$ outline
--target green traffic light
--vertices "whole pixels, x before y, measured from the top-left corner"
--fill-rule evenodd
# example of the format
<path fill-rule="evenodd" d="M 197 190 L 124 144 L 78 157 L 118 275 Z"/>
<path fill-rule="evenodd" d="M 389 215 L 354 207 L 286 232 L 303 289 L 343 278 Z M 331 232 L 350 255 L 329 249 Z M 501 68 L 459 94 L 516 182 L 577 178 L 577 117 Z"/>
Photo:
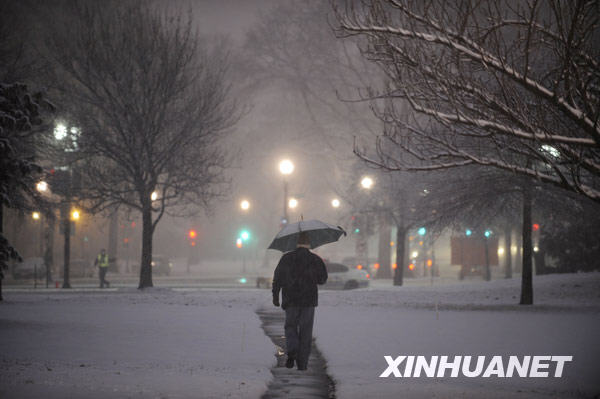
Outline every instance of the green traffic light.
<path fill-rule="evenodd" d="M 360 231 L 359 227 L 358 229 L 357 227 L 354 231 L 355 234 L 358 234 Z"/>
<path fill-rule="evenodd" d="M 242 240 L 246 241 L 250 238 L 250 234 L 247 230 L 243 230 L 240 235 L 240 236 L 242 239 Z"/>

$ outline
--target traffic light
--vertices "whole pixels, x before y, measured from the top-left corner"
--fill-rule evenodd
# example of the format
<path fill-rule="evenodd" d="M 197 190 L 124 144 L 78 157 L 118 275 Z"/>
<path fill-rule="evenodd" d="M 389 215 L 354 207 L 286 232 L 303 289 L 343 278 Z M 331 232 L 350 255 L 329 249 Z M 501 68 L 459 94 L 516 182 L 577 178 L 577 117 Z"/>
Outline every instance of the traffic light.
<path fill-rule="evenodd" d="M 492 235 L 492 231 L 490 230 L 486 230 L 484 233 L 485 237 L 488 238 Z"/>
<path fill-rule="evenodd" d="M 422 227 L 418 229 L 418 233 L 420 236 L 424 236 L 426 233 L 426 228 L 424 227 Z"/>
<path fill-rule="evenodd" d="M 247 230 L 242 230 L 240 234 L 240 236 L 243 241 L 247 241 L 250 237 L 250 232 Z"/>
<path fill-rule="evenodd" d="M 470 229 L 466 229 L 465 234 L 468 238 L 470 236 L 472 235 L 472 230 Z"/>
<path fill-rule="evenodd" d="M 538 231 L 540 229 L 540 225 L 536 223 L 532 226 L 533 231 Z"/>
<path fill-rule="evenodd" d="M 190 229 L 188 233 L 189 238 L 191 239 L 195 239 L 197 237 L 197 233 L 196 230 L 192 229 Z"/>

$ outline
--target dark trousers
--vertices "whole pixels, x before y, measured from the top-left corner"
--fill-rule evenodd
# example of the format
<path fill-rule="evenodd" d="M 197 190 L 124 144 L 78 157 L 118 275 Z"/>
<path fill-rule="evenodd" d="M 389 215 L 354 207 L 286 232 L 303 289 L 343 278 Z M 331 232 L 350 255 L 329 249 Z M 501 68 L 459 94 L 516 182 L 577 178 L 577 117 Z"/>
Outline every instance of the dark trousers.
<path fill-rule="evenodd" d="M 305 369 L 307 366 L 312 344 L 312 333 L 314 318 L 314 307 L 289 307 L 284 311 L 286 312 L 285 327 L 285 331 L 286 345 L 288 356 L 295 358 L 299 369 Z"/>
<path fill-rule="evenodd" d="M 108 270 L 108 267 L 99 267 L 99 268 L 100 288 L 104 288 L 105 283 L 107 287 L 108 287 L 110 283 L 105 279 L 106 274 Z"/>

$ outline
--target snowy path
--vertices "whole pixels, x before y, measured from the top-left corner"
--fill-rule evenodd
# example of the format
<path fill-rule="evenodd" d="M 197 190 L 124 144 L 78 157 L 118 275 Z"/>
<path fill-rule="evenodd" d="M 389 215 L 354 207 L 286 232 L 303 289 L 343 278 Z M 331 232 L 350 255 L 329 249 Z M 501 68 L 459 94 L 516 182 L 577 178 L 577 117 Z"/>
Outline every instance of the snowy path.
<path fill-rule="evenodd" d="M 291 399 L 320 398 L 335 398 L 335 387 L 327 372 L 324 359 L 313 341 L 311 355 L 309 359 L 308 370 L 304 371 L 299 371 L 294 368 L 290 369 L 285 368 L 286 354 L 285 356 L 284 313 L 279 309 L 268 310 L 262 309 L 257 312 L 261 319 L 263 329 L 277 347 L 277 366 L 272 369 L 274 379 L 269 386 L 268 390 L 263 399 L 287 398 Z"/>

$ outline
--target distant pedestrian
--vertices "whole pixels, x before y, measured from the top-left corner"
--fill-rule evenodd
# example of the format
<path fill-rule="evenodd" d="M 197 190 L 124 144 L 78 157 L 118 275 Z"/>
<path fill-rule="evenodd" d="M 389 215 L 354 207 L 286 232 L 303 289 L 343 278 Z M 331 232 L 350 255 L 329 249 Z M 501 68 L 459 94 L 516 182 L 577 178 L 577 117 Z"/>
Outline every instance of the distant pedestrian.
<path fill-rule="evenodd" d="M 101 249 L 100 253 L 97 257 L 95 261 L 94 265 L 99 267 L 100 288 L 104 288 L 105 283 L 107 288 L 110 287 L 110 284 L 105 278 L 109 265 L 109 259 L 106 253 L 105 249 Z"/>
<path fill-rule="evenodd" d="M 274 274 L 272 291 L 273 295 L 273 305 L 280 306 L 278 292 L 282 291 L 281 307 L 286 311 L 285 332 L 287 355 L 286 368 L 293 368 L 295 361 L 299 370 L 306 370 L 311 349 L 312 341 L 312 333 L 315 308 L 318 304 L 318 291 L 317 284 L 323 284 L 327 281 L 328 275 L 323 260 L 318 256 L 310 251 L 309 238 L 307 232 L 299 234 L 297 248 L 283 255 L 276 268 Z"/>

